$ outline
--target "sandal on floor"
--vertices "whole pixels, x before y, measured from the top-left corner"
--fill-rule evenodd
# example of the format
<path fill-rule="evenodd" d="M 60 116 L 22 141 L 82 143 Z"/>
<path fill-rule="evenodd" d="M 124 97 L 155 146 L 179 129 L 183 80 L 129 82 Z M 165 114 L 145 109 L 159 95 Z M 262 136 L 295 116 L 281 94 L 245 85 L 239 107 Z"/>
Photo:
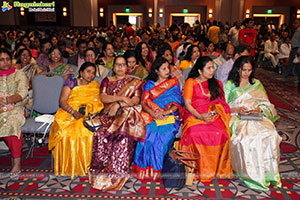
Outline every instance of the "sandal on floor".
<path fill-rule="evenodd" d="M 13 178 L 20 175 L 21 171 L 21 170 L 17 172 L 12 172 L 9 174 L 11 178 Z"/>

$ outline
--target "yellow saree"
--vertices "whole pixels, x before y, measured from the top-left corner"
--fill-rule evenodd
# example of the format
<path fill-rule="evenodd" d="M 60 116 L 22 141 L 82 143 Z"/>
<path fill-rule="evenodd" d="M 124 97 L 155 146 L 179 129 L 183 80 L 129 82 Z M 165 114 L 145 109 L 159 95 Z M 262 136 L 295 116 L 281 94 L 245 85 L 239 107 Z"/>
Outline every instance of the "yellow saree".
<path fill-rule="evenodd" d="M 59 109 L 55 115 L 55 119 L 52 125 L 49 136 L 49 150 L 51 150 L 54 158 L 54 169 L 55 175 L 61 174 L 62 175 L 69 175 L 73 179 L 75 175 L 83 176 L 87 173 L 90 166 L 92 153 L 93 135 L 83 124 L 83 117 L 77 120 L 70 114 L 62 109 Z M 75 110 L 78 110 L 80 106 L 85 105 L 86 107 L 86 115 L 89 113 L 95 113 L 102 110 L 103 106 L 99 96 L 100 85 L 96 80 L 87 85 L 77 86 L 72 89 L 67 103 Z"/>

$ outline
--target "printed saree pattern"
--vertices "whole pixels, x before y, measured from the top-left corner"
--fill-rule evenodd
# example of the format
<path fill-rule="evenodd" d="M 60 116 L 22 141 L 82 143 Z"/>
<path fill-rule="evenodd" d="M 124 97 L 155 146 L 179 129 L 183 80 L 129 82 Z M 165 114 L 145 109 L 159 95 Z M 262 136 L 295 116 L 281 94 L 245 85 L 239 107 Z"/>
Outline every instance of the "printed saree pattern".
<path fill-rule="evenodd" d="M 119 115 L 112 117 L 102 115 L 101 118 L 103 125 L 98 131 L 94 133 L 93 149 L 91 166 L 89 174 L 89 181 L 92 187 L 103 191 L 110 190 L 121 190 L 123 186 L 131 175 L 129 173 L 130 169 L 130 165 L 133 158 L 136 144 L 136 141 L 143 141 L 146 133 L 144 121 L 140 113 L 142 108 L 140 104 L 132 107 L 123 107 L 122 111 Z M 143 81 L 131 77 L 127 77 L 123 79 L 115 81 L 111 81 L 107 78 L 102 81 L 102 87 L 106 87 L 106 93 L 110 95 L 115 95 L 131 97 L 135 96 L 140 97 L 141 93 L 140 88 Z M 104 109 L 107 110 L 112 104 L 106 104 Z"/>

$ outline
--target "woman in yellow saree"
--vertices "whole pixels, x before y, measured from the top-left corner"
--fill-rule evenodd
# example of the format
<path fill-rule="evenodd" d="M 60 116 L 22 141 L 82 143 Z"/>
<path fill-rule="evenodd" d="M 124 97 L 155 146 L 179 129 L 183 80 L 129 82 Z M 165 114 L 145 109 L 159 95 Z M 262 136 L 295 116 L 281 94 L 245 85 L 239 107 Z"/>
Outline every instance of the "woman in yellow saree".
<path fill-rule="evenodd" d="M 51 150 L 54 158 L 54 169 L 55 175 L 61 174 L 62 175 L 69 175 L 73 179 L 75 175 L 82 176 L 86 175 L 90 166 L 92 153 L 93 133 L 83 126 L 83 118 L 89 113 L 95 113 L 101 111 L 103 107 L 99 94 L 100 89 L 100 85 L 97 81 L 93 81 L 96 73 L 96 66 L 92 63 L 86 62 L 81 67 L 79 71 L 79 78 L 75 78 L 69 77 L 66 81 L 61 93 L 60 102 L 61 107 L 57 112 L 49 134 L 49 150 Z"/>

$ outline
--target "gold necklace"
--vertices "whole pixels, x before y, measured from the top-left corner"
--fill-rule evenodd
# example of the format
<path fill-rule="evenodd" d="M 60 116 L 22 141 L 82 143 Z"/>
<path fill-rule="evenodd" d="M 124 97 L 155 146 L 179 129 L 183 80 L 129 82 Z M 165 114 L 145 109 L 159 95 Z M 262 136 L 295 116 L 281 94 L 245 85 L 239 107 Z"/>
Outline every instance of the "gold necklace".
<path fill-rule="evenodd" d="M 200 78 L 196 78 L 196 80 L 200 86 L 202 93 L 204 96 L 209 97 L 211 96 L 210 92 L 206 93 L 208 94 L 205 93 L 201 83 L 199 79 Z"/>

